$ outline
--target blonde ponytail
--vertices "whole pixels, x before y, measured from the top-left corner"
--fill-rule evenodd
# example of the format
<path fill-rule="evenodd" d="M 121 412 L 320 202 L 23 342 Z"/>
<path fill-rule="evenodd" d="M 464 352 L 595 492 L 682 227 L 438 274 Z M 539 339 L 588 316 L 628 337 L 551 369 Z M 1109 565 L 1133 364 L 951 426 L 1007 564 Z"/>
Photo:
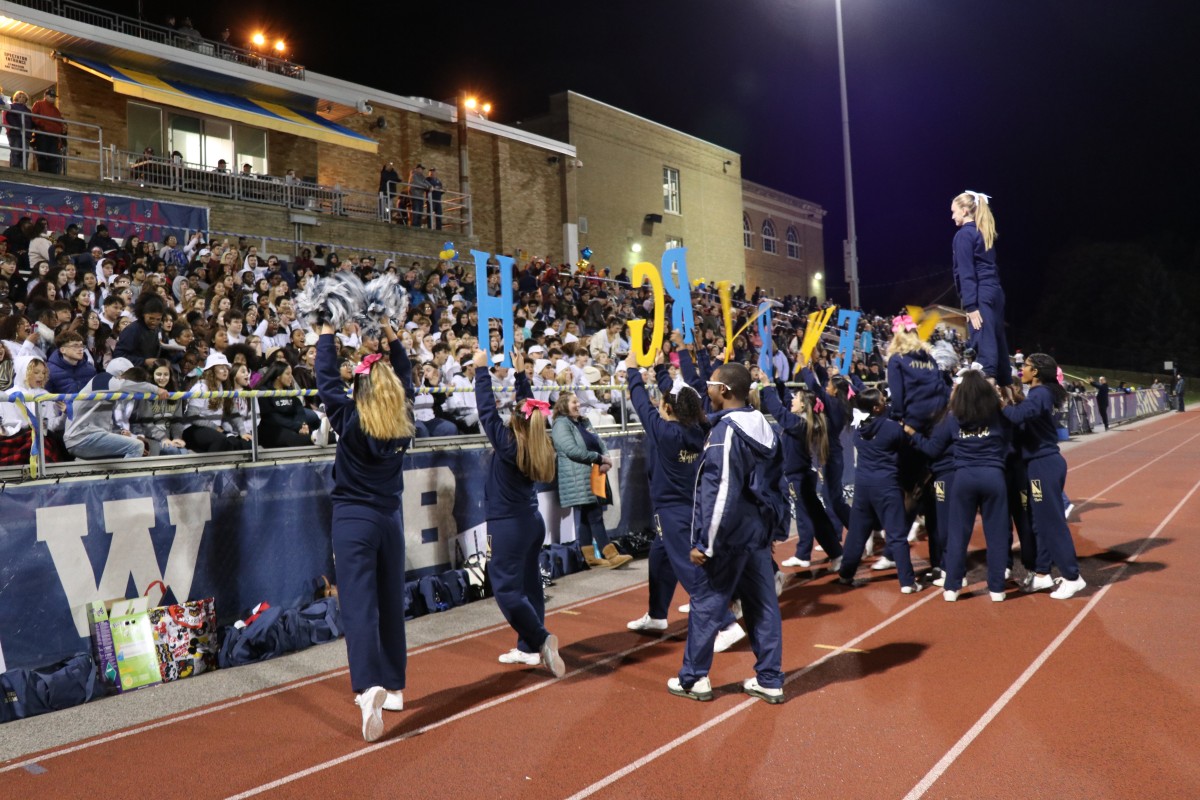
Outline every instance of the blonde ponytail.
<path fill-rule="evenodd" d="M 974 222 L 984 240 L 985 250 L 990 250 L 998 237 L 994 217 L 990 209 L 990 199 L 985 195 L 975 192 L 968 191 L 962 193 L 955 198 L 953 202 L 960 207 L 964 209 Z"/>

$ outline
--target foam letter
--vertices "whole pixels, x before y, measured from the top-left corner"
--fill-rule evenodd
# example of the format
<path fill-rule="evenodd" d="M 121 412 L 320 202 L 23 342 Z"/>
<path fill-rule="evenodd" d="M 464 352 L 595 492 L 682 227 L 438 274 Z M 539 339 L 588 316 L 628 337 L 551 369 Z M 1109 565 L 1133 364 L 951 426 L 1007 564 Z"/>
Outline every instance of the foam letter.
<path fill-rule="evenodd" d="M 663 302 L 664 289 L 661 276 L 656 268 L 649 262 L 638 262 L 633 269 L 631 285 L 635 290 L 642 286 L 645 280 L 649 279 L 652 288 L 654 311 L 654 326 L 649 351 L 643 351 L 643 334 L 646 321 L 641 319 L 628 320 L 628 325 L 631 338 L 630 345 L 638 365 L 642 367 L 652 367 L 656 354 L 661 350 L 664 331 L 664 313 Z"/>
<path fill-rule="evenodd" d="M 805 331 L 800 350 L 800 356 L 797 361 L 794 372 L 797 373 L 811 360 L 812 354 L 835 308 L 831 306 L 821 311 L 815 312 L 808 316 L 808 323 Z"/>
<path fill-rule="evenodd" d="M 857 327 L 860 316 L 860 311 L 840 310 L 838 316 L 838 325 L 841 329 L 840 334 L 837 371 L 844 375 L 848 375 L 853 355 L 855 343 L 857 339 Z"/>
<path fill-rule="evenodd" d="M 773 347 L 774 343 L 772 337 L 773 326 L 772 321 L 772 302 L 768 300 L 761 303 L 759 309 L 759 314 L 756 319 L 758 332 L 762 345 L 760 352 L 758 365 L 769 381 L 774 381 L 773 363 Z"/>
<path fill-rule="evenodd" d="M 673 330 L 680 331 L 684 344 L 692 344 L 694 340 L 694 318 L 686 259 L 686 247 L 670 248 L 664 252 L 661 263 L 661 276 L 664 280 L 666 292 L 673 299 L 671 325 Z M 672 278 L 672 263 L 676 270 Z"/>
<path fill-rule="evenodd" d="M 726 280 L 717 283 L 724 326 L 726 345 L 723 360 L 726 364 L 732 359 L 734 338 L 732 322 L 732 312 L 731 283 Z"/>
<path fill-rule="evenodd" d="M 512 289 L 514 258 L 501 255 L 496 256 L 500 266 L 500 293 L 497 298 L 488 293 L 487 262 L 489 254 L 472 249 L 471 253 L 475 261 L 476 272 L 478 322 L 478 336 L 480 347 L 487 350 L 490 339 L 489 322 L 494 319 L 501 321 L 504 360 L 500 364 L 508 369 L 512 367 L 511 352 L 515 347 Z"/>

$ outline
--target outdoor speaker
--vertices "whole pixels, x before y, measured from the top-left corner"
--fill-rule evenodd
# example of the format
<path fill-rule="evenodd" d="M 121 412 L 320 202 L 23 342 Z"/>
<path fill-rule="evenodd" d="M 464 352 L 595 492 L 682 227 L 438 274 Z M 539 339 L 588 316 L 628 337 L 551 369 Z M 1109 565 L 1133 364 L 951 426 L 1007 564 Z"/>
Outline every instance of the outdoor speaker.
<path fill-rule="evenodd" d="M 452 144 L 452 136 L 448 133 L 436 130 L 428 130 L 421 133 L 421 137 L 424 142 L 431 145 L 448 146 Z"/>

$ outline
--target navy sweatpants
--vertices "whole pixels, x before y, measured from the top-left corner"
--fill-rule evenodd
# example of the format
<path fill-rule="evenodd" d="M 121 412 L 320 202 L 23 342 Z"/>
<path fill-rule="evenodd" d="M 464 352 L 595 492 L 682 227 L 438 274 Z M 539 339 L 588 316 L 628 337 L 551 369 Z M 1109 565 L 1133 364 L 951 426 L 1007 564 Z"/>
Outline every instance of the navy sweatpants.
<path fill-rule="evenodd" d="M 843 482 L 844 460 L 844 450 L 840 448 L 831 448 L 826 461 L 824 473 L 825 481 L 834 513 L 844 528 L 849 528 L 851 512 L 851 507 L 845 501 Z"/>
<path fill-rule="evenodd" d="M 695 594 L 695 587 L 700 578 L 701 568 L 690 561 L 692 510 L 692 505 L 669 505 L 658 509 L 654 518 L 657 535 L 652 543 L 649 555 L 649 616 L 654 619 L 666 619 L 677 585 L 681 584 L 690 597 Z M 719 627 L 720 631 L 734 623 L 736 619 L 728 607 Z"/>
<path fill-rule="evenodd" d="M 526 653 L 539 653 L 548 633 L 544 625 L 545 614 L 543 589 L 539 567 L 539 556 L 545 535 L 544 520 L 534 509 L 528 516 L 487 519 L 487 528 L 491 544 L 491 559 L 489 563 L 489 574 L 497 604 L 506 620 L 518 635 L 517 648 Z"/>
<path fill-rule="evenodd" d="M 774 582 L 774 565 L 769 544 L 763 546 L 729 552 L 719 552 L 698 571 L 699 579 L 692 597 L 688 625 L 688 637 L 682 666 L 678 676 L 682 686 L 689 688 L 697 681 L 709 674 L 713 660 L 715 639 L 729 610 L 729 605 L 734 595 L 740 597 L 752 649 L 756 656 L 755 668 L 758 684 L 768 688 L 781 688 L 783 684 L 781 618 Z"/>
<path fill-rule="evenodd" d="M 1063 512 L 1062 497 L 1066 474 L 1066 462 L 1058 452 L 1026 462 L 1029 481 L 1029 501 L 1038 550 L 1038 572 L 1044 574 L 1048 572 L 1050 563 L 1056 565 L 1064 579 L 1072 581 L 1079 579 L 1079 571 L 1077 558 L 1070 530 Z"/>
<path fill-rule="evenodd" d="M 1009 513 L 1019 542 L 1021 563 L 1028 570 L 1047 574 L 1051 568 L 1048 556 L 1044 564 L 1038 564 L 1038 548 L 1036 536 L 1032 525 L 1028 495 L 1029 485 L 1026 463 L 1019 457 L 1009 459 L 1006 471 L 1008 490 Z M 1009 567 L 1013 561 L 1010 548 Z"/>
<path fill-rule="evenodd" d="M 844 558 L 839 575 L 846 579 L 853 579 L 862 559 L 866 541 L 874 529 L 882 527 L 885 532 L 886 551 L 891 559 L 896 562 L 897 576 L 902 587 L 913 585 L 915 581 L 907 540 L 903 495 L 899 485 L 881 486 L 856 484 L 849 529 L 844 548 Z"/>
<path fill-rule="evenodd" d="M 785 476 L 788 486 L 788 497 L 792 515 L 797 522 L 798 538 L 795 555 L 806 562 L 811 560 L 814 537 L 831 559 L 841 556 L 843 551 L 839 533 L 835 530 L 829 514 L 819 496 L 816 475 L 810 471 L 804 475 Z"/>
<path fill-rule="evenodd" d="M 361 693 L 372 687 L 380 686 L 390 691 L 403 690 L 406 684 L 406 643 L 404 618 L 405 596 L 405 551 L 402 513 L 398 511 L 389 515 L 361 505 L 334 502 L 332 518 L 332 540 L 338 589 L 352 685 L 355 693 Z"/>
<path fill-rule="evenodd" d="M 1005 585 L 1004 575 L 1010 550 L 1011 532 L 1004 470 L 999 467 L 962 467 L 956 470 L 950 497 L 950 526 L 944 559 L 946 567 L 945 590 L 956 591 L 961 588 L 966 570 L 966 557 L 977 510 L 982 510 L 984 532 L 986 541 L 987 579 L 988 589 L 992 592 L 1003 592 Z"/>
<path fill-rule="evenodd" d="M 951 524 L 951 513 L 950 496 L 953 489 L 955 470 L 950 470 L 942 474 L 934 473 L 931 484 L 931 492 L 934 509 L 935 524 L 931 526 L 929 514 L 926 515 L 926 529 L 929 535 L 929 551 L 931 567 L 945 571 L 945 555 L 948 534 Z"/>
<path fill-rule="evenodd" d="M 985 375 L 995 378 L 997 384 L 1003 386 L 1012 384 L 1012 375 L 1004 325 L 1005 299 L 1003 290 L 998 287 L 990 288 L 980 287 L 978 309 L 982 317 L 982 326 L 978 331 L 969 325 L 968 347 L 973 347 L 976 352 L 976 359 L 982 367 Z"/>

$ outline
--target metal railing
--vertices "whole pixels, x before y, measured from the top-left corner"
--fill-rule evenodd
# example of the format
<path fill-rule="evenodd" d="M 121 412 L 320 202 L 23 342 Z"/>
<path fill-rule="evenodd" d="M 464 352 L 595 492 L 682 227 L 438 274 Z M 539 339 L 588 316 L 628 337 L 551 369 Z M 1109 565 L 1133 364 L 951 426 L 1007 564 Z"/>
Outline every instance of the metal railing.
<path fill-rule="evenodd" d="M 440 230 L 449 228 L 465 232 L 470 217 L 469 196 L 462 193 L 431 188 L 426 185 L 416 185 L 406 182 L 388 181 L 386 202 L 390 212 L 390 221 L 405 225 Z"/>
<path fill-rule="evenodd" d="M 11 0 L 16 4 L 134 37 L 184 49 L 203 55 L 246 65 L 277 74 L 305 80 L 305 67 L 290 61 L 226 43 L 203 38 L 197 31 L 185 32 L 101 9 L 73 0 Z"/>
<path fill-rule="evenodd" d="M 0 160 L 0 166 L 52 174 L 66 174 L 69 163 L 101 164 L 101 156 L 104 151 L 103 130 L 98 126 L 70 119 L 27 112 L 15 112 L 10 109 L 6 113 L 6 136 L 8 143 L 7 159 Z M 38 130 L 38 124 L 62 124 L 67 132 L 59 134 Z M 20 140 L 19 131 L 24 131 L 24 141 Z M 23 116 L 23 121 L 16 119 Z"/>

